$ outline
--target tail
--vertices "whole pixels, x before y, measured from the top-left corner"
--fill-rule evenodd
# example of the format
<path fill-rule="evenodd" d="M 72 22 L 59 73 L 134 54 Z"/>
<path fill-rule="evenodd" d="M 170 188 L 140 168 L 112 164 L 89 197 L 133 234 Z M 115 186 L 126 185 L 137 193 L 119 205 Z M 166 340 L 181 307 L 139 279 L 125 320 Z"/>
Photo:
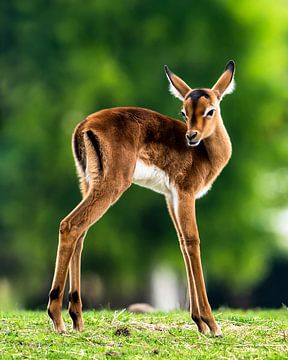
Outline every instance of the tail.
<path fill-rule="evenodd" d="M 76 167 L 80 179 L 86 178 L 85 179 L 88 184 L 92 177 L 94 178 L 103 175 L 104 169 L 104 159 L 99 139 L 95 133 L 91 130 L 83 131 L 79 128 L 76 128 L 72 140 L 72 146 Z"/>
<path fill-rule="evenodd" d="M 86 154 L 84 142 L 84 133 L 77 128 L 76 129 L 72 138 L 72 148 L 76 167 L 79 177 L 85 176 L 86 164 Z"/>

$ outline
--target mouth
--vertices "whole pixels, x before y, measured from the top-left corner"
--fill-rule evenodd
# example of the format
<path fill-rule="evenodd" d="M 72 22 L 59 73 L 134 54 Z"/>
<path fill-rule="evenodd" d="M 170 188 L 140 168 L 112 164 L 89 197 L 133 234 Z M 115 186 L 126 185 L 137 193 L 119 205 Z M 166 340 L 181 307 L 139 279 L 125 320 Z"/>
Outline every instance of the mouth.
<path fill-rule="evenodd" d="M 188 140 L 187 142 L 188 146 L 194 147 L 199 145 L 201 141 L 202 140 Z"/>

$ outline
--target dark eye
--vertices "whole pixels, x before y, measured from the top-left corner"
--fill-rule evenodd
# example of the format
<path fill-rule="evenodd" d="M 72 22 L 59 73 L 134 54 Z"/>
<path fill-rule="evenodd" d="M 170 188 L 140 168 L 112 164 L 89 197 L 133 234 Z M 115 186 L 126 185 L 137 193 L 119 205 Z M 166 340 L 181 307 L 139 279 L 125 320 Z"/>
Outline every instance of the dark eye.
<path fill-rule="evenodd" d="M 184 111 L 181 111 L 181 114 L 184 119 L 186 119 L 186 115 Z"/>
<path fill-rule="evenodd" d="M 205 115 L 208 117 L 212 117 L 214 113 L 214 111 L 216 110 L 212 109 Z"/>

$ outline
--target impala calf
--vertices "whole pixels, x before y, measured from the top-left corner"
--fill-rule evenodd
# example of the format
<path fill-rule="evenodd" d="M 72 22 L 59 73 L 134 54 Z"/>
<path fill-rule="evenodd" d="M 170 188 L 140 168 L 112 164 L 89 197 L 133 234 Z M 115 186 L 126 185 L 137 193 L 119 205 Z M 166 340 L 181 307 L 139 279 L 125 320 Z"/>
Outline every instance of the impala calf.
<path fill-rule="evenodd" d="M 182 115 L 186 124 L 148 109 L 129 107 L 106 109 L 90 115 L 76 127 L 71 141 L 83 199 L 60 224 L 58 249 L 55 272 L 49 298 L 48 311 L 57 332 L 65 332 L 65 326 L 61 314 L 63 294 L 68 271 L 70 280 L 69 301 L 69 311 L 75 330 L 83 330 L 82 309 L 80 290 L 80 261 L 84 238 L 87 231 L 133 183 L 149 188 L 164 195 L 170 215 L 175 226 L 186 268 L 189 292 L 191 317 L 195 322 L 200 332 L 221 336 L 221 329 L 215 321 L 207 298 L 200 256 L 200 243 L 195 214 L 195 200 L 206 193 L 231 157 L 231 144 L 220 114 L 220 103 L 224 95 L 233 91 L 234 62 L 230 61 L 226 66 L 225 70 L 213 87 L 191 89 L 184 81 L 174 74 L 165 65 L 165 71 L 170 84 L 170 91 L 182 101 Z"/>

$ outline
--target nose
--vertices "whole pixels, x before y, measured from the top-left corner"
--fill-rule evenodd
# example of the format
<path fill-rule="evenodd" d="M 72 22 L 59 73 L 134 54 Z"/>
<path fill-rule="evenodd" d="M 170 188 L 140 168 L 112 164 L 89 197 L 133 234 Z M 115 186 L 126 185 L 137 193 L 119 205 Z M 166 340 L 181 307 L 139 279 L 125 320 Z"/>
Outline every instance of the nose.
<path fill-rule="evenodd" d="M 198 131 L 190 131 L 192 132 L 187 132 L 186 135 L 187 140 L 190 141 L 196 138 L 196 137 L 198 133 Z"/>

